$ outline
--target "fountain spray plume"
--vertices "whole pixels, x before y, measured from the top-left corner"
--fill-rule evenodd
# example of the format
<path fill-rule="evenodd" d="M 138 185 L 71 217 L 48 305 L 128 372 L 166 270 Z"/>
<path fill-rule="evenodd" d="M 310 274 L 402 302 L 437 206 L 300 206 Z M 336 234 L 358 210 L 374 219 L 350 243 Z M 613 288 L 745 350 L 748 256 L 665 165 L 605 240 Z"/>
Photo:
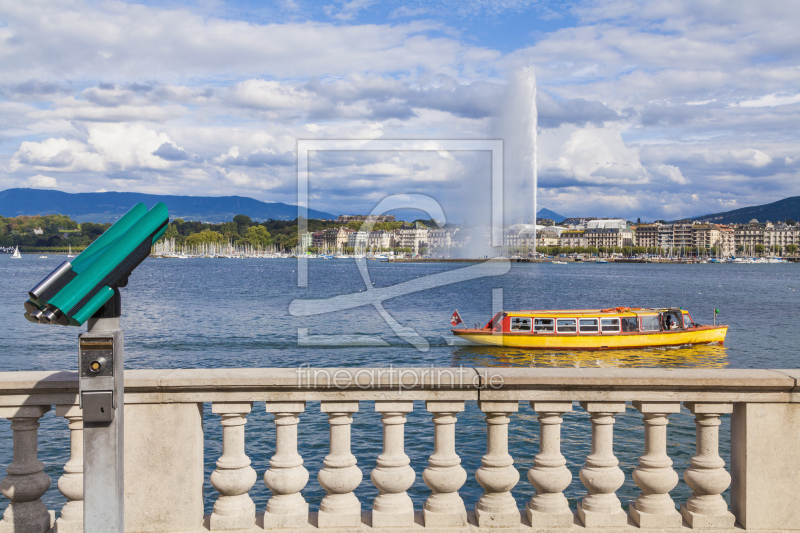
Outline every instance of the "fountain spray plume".
<path fill-rule="evenodd" d="M 496 121 L 495 128 L 496 133 L 504 142 L 504 188 L 505 192 L 504 205 L 504 224 L 532 223 L 535 232 L 537 205 L 537 137 L 538 115 L 536 102 L 537 86 L 533 64 L 528 66 L 517 70 L 510 77 L 506 95 Z M 533 248 L 534 254 L 536 249 L 534 233 Z"/>

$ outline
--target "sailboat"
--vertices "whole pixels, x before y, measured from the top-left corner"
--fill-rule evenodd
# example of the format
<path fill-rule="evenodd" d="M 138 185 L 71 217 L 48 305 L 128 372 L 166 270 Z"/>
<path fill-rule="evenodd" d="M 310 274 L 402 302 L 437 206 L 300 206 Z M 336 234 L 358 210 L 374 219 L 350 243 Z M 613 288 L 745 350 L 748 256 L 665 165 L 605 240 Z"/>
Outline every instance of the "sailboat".
<path fill-rule="evenodd" d="M 71 245 L 69 245 L 69 249 L 68 253 L 67 258 L 72 258 L 76 257 L 71 253 Z"/>
<path fill-rule="evenodd" d="M 21 259 L 21 255 L 17 246 L 14 251 L 11 257 L 13 259 Z"/>

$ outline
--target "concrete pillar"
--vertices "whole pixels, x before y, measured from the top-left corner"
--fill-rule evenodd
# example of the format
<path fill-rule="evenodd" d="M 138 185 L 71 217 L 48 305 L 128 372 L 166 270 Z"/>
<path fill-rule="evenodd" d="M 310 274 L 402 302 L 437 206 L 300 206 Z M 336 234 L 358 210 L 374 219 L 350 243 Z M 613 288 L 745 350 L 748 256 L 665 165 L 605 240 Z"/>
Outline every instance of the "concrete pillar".
<path fill-rule="evenodd" d="M 300 492 L 306 485 L 309 479 L 309 473 L 303 466 L 303 459 L 298 452 L 297 443 L 299 416 L 305 409 L 305 402 L 266 402 L 266 410 L 275 416 L 274 422 L 276 426 L 276 443 L 275 454 L 270 461 L 270 468 L 264 473 L 264 482 L 274 495 L 268 500 L 264 521 L 264 528 L 293 527 L 304 527 L 308 525 L 309 506 Z"/>
<path fill-rule="evenodd" d="M 464 502 L 458 492 L 467 479 L 467 474 L 455 449 L 455 434 L 456 414 L 464 410 L 464 401 L 428 401 L 425 408 L 433 414 L 434 434 L 434 452 L 429 459 L 429 465 L 423 472 L 423 480 L 431 490 L 431 494 L 426 501 L 423 510 L 425 527 L 467 527 L 467 514 Z"/>
<path fill-rule="evenodd" d="M 64 468 L 64 474 L 58 479 L 58 489 L 68 500 L 61 510 L 60 516 L 55 523 L 55 533 L 83 533 L 83 414 L 81 408 L 77 405 L 57 405 L 55 415 L 67 418 L 70 435 L 70 457 Z"/>
<path fill-rule="evenodd" d="M 211 531 L 226 530 L 249 529 L 255 525 L 255 505 L 248 493 L 255 483 L 257 476 L 245 451 L 245 432 L 246 416 L 252 409 L 252 402 L 237 403 L 215 402 L 212 406 L 212 412 L 221 416 L 223 450 L 222 454 L 216 463 L 217 467 L 210 477 L 211 483 L 220 495 L 214 505 L 210 520 Z"/>
<path fill-rule="evenodd" d="M 153 532 L 181 532 L 202 528 L 204 515 L 203 496 L 204 471 L 203 446 L 202 403 L 163 403 L 159 404 L 125 404 L 124 462 L 125 482 L 125 531 L 138 533 Z"/>
<path fill-rule="evenodd" d="M 685 504 L 681 504 L 681 514 L 691 528 L 734 528 L 735 516 L 728 511 L 728 507 L 721 495 L 730 484 L 732 476 L 724 469 L 725 462 L 719 455 L 719 437 L 720 415 L 732 412 L 733 404 L 721 403 L 702 403 L 684 402 L 690 411 L 695 414 L 696 432 L 696 452 L 691 461 L 690 466 L 684 473 L 684 479 L 693 492 Z"/>
<path fill-rule="evenodd" d="M 404 451 L 404 425 L 406 421 L 405 415 L 413 410 L 413 401 L 375 401 L 375 410 L 382 413 L 383 433 L 383 451 L 377 458 L 376 467 L 371 474 L 371 479 L 380 492 L 373 503 L 372 524 L 373 528 L 388 527 L 411 527 L 414 523 L 414 511 L 412 502 L 406 491 L 412 486 L 415 479 L 415 472 L 410 466 L 410 460 Z"/>
<path fill-rule="evenodd" d="M 38 437 L 39 419 L 49 410 L 51 406 L 0 407 L 0 417 L 10 419 L 13 433 L 13 459 L 6 469 L 7 475 L 0 483 L 0 491 L 10 502 L 4 513 L 0 528 L 10 533 L 44 533 L 52 527 L 50 514 L 41 499 L 51 484 L 51 480 L 44 471 L 44 465 L 38 458 Z"/>
<path fill-rule="evenodd" d="M 672 461 L 667 454 L 667 434 L 668 414 L 680 412 L 680 402 L 633 402 L 634 407 L 643 414 L 645 427 L 644 454 L 640 456 L 638 466 L 633 472 L 633 479 L 642 492 L 630 506 L 630 515 L 640 528 L 681 528 L 682 518 L 669 494 L 675 487 L 680 479 L 672 466 Z"/>
<path fill-rule="evenodd" d="M 738 403 L 734 405 L 731 423 L 731 508 L 739 524 L 748 530 L 775 530 L 800 531 L 800 493 L 797 486 L 800 479 L 800 454 L 797 449 L 800 444 L 800 403 Z"/>
<path fill-rule="evenodd" d="M 351 451 L 351 434 L 352 414 L 358 411 L 358 401 L 321 401 L 321 410 L 329 415 L 330 435 L 330 452 L 323 460 L 323 466 L 318 475 L 318 481 L 328 494 L 321 500 L 318 516 L 318 524 L 319 528 L 332 527 L 355 527 L 361 525 L 361 504 L 353 492 L 361 483 L 363 476 Z"/>
<path fill-rule="evenodd" d="M 544 527 L 550 528 L 573 527 L 574 515 L 563 492 L 571 483 L 572 475 L 566 466 L 566 460 L 561 451 L 561 427 L 563 414 L 572 411 L 572 402 L 531 402 L 531 406 L 538 415 L 540 438 L 539 452 L 534 459 L 534 465 L 528 472 L 528 479 L 537 491 L 526 506 L 526 514 L 531 525 L 535 528 Z"/>
<path fill-rule="evenodd" d="M 625 411 L 625 402 L 581 402 L 581 407 L 589 413 L 592 428 L 591 441 L 591 452 L 579 474 L 582 482 L 589 492 L 578 504 L 578 516 L 586 527 L 624 527 L 627 523 L 627 514 L 622 510 L 620 501 L 615 493 L 624 483 L 624 475 L 613 452 L 613 433 L 614 415 Z"/>
<path fill-rule="evenodd" d="M 509 414 L 517 412 L 519 407 L 517 401 L 479 401 L 479 408 L 486 414 L 487 430 L 487 453 L 482 457 L 481 465 L 475 474 L 476 479 L 484 490 L 483 494 L 475 505 L 475 512 L 479 527 L 512 527 L 520 525 L 520 514 L 511 492 L 519 480 L 519 473 L 513 466 L 514 461 L 508 452 L 508 426 L 510 421 Z"/>

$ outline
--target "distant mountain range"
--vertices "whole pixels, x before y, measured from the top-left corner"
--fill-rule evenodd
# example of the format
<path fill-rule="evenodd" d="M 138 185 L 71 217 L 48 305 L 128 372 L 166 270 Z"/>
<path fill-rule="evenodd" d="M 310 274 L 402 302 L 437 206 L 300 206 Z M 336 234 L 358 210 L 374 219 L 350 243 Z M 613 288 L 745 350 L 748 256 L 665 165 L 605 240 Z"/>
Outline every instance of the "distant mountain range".
<path fill-rule="evenodd" d="M 707 221 L 714 223 L 724 224 L 739 223 L 748 223 L 750 220 L 755 219 L 762 223 L 767 221 L 776 222 L 782 222 L 787 219 L 800 220 L 800 196 L 786 198 L 769 204 L 746 207 L 730 211 L 699 216 L 688 220 Z"/>
<path fill-rule="evenodd" d="M 63 214 L 78 222 L 115 222 L 136 203 L 144 203 L 149 208 L 158 202 L 164 202 L 168 208 L 171 219 L 181 218 L 187 220 L 217 223 L 230 221 L 236 214 L 248 215 L 252 220 L 294 220 L 297 216 L 297 206 L 277 202 L 273 203 L 262 202 L 251 198 L 237 196 L 209 197 L 157 195 L 126 192 L 69 193 L 52 190 L 16 188 L 0 191 L 0 216 Z M 337 219 L 334 214 L 308 209 L 308 217 L 316 219 Z"/>
<path fill-rule="evenodd" d="M 550 219 L 557 223 L 559 223 L 569 217 L 567 217 L 559 214 L 546 208 L 541 208 L 537 214 L 537 218 L 541 218 Z"/>

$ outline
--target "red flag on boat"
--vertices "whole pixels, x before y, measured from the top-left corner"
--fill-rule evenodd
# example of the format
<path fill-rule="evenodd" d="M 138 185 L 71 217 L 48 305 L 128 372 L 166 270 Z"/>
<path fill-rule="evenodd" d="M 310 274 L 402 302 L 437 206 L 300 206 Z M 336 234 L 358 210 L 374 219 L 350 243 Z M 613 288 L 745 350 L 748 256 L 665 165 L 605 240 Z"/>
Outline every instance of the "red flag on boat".
<path fill-rule="evenodd" d="M 451 317 L 451 325 L 455 327 L 459 324 L 463 324 L 464 323 L 458 311 L 456 310 Z"/>

